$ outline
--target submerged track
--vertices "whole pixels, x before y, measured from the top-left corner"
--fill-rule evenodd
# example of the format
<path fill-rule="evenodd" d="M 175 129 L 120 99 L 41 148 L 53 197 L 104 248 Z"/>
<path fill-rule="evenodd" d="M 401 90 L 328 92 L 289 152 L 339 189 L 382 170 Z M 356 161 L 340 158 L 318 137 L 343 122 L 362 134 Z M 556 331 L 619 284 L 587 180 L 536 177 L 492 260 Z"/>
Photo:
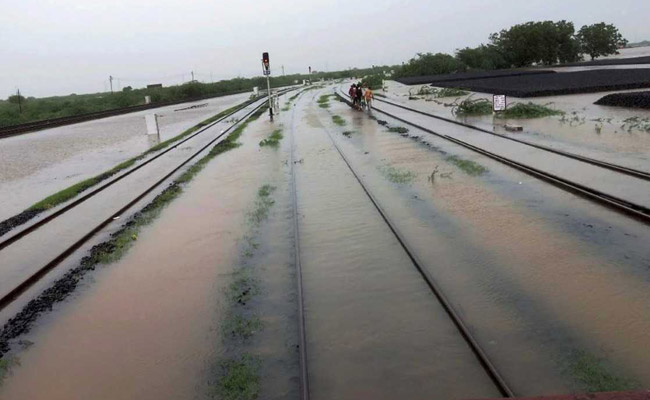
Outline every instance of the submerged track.
<path fill-rule="evenodd" d="M 424 263 L 420 260 L 411 246 L 407 242 L 405 237 L 399 230 L 396 225 L 383 208 L 377 198 L 370 190 L 363 178 L 361 174 L 356 171 L 327 128 L 323 127 L 334 147 L 368 198 L 404 251 L 432 293 L 439 302 L 482 367 L 502 396 L 507 397 L 515 397 L 514 393 L 480 345 L 469 330 L 465 322 L 464 322 L 429 271 L 424 267 Z"/>
<path fill-rule="evenodd" d="M 440 133 L 376 107 L 372 110 L 378 112 L 435 136 L 449 141 L 488 157 L 545 181 L 553 185 L 627 215 L 647 224 L 650 224 L 650 208 L 626 200 L 620 197 L 608 194 L 596 189 L 525 164 L 499 155 L 446 134 Z M 563 154 L 561 152 L 556 154 L 585 162 L 639 178 L 639 176 L 633 174 L 629 171 L 624 172 L 614 169 L 613 164 L 603 163 L 609 166 L 600 165 L 601 161 L 591 159 L 587 160 L 580 159 L 581 156 Z M 451 123 L 459 124 L 464 126 L 465 124 L 455 121 L 448 120 L 399 105 L 394 105 L 415 113 L 427 115 Z M 336 95 L 346 103 L 350 104 L 346 95 L 337 90 Z M 636 174 L 645 175 L 644 171 L 632 170 Z M 508 139 L 512 139 L 488 131 L 491 134 Z M 473 129 L 481 129 L 471 126 L 465 126 Z M 617 168 L 626 169 L 625 167 L 615 166 Z M 644 176 L 643 180 L 650 180 Z M 522 144 L 530 145 L 526 142 Z"/>
<path fill-rule="evenodd" d="M 150 186 L 136 195 L 127 203 L 123 205 L 120 209 L 88 231 L 80 238 L 43 266 L 29 276 L 0 298 L 0 312 L 4 309 L 35 284 L 75 251 L 90 240 L 94 235 L 119 217 L 150 193 L 165 183 L 182 168 L 202 153 L 259 109 L 267 104 L 263 99 L 255 106 L 238 120 L 218 134 L 206 144 L 184 160 L 161 178 L 156 181 Z M 249 106 L 249 104 L 236 110 L 224 117 L 200 130 L 161 153 L 114 179 L 40 221 L 7 239 L 0 243 L 0 251 L 13 243 L 28 237 L 29 233 L 33 232 L 91 197 L 96 195 L 115 183 L 170 151 L 221 121 Z"/>

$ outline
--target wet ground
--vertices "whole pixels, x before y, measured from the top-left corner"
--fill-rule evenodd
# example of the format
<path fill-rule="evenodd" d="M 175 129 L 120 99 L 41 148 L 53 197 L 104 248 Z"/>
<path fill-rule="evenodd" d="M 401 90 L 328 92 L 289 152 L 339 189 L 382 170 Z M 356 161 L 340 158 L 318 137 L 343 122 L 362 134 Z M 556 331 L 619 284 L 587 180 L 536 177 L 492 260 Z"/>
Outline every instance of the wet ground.
<path fill-rule="evenodd" d="M 221 111 L 248 99 L 249 94 L 246 93 L 164 107 L 29 133 L 0 140 L 0 200 L 4 206 L 0 209 L 0 221 L 10 217 L 49 195 L 87 178 L 97 175 L 128 159 L 141 153 L 157 143 L 148 137 L 145 122 L 145 115 L 155 113 L 159 115 L 160 141 L 168 139 Z M 208 103 L 205 107 L 176 111 L 190 106 Z"/>
<path fill-rule="evenodd" d="M 264 117 L 245 130 L 240 148 L 217 157 L 161 215 L 155 223 L 141 232 L 135 246 L 122 260 L 96 271 L 74 298 L 54 308 L 11 354 L 19 360 L 0 389 L 0 399 L 56 399 L 81 398 L 148 399 L 211 398 L 221 360 L 246 350 L 260 358 L 260 398 L 297 398 L 297 334 L 291 168 L 294 168 L 304 292 L 309 380 L 313 399 L 404 398 L 450 399 L 499 397 L 496 390 L 334 147 L 332 138 L 431 273 L 517 396 L 650 388 L 650 312 L 646 306 L 650 300 L 650 231 L 642 224 L 465 149 L 413 129 L 405 138 L 331 98 L 328 108 L 320 108 L 315 100 L 334 89 L 305 91 L 271 126 Z M 223 338 L 223 321 L 232 308 L 225 295 L 235 273 L 244 266 L 260 284 L 259 296 L 246 309 L 259 315 L 265 327 L 245 344 Z M 273 204 L 267 223 L 251 227 L 250 214 L 259 186 L 274 185 Z M 259 147 L 258 142 L 282 125 L 284 137 L 278 149 Z M 333 122 L 335 114 L 344 120 L 342 127 Z M 392 126 L 404 125 L 382 116 Z M 296 163 L 289 162 L 292 148 Z"/>

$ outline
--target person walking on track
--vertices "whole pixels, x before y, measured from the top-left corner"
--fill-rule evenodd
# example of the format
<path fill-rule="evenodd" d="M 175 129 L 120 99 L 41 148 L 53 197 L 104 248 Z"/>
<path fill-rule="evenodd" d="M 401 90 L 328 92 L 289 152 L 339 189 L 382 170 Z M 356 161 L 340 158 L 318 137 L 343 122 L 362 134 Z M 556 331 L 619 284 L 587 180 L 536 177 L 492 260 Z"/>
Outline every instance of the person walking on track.
<path fill-rule="evenodd" d="M 372 101 L 374 98 L 374 96 L 372 90 L 368 86 L 365 90 L 364 94 L 363 94 L 368 111 L 370 114 L 372 109 L 371 107 Z"/>

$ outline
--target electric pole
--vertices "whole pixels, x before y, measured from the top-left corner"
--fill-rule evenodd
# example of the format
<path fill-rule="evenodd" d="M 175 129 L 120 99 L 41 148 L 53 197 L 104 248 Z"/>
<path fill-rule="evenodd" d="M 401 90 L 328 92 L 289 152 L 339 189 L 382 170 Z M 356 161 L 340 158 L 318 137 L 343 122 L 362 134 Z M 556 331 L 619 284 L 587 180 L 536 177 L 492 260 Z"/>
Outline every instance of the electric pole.
<path fill-rule="evenodd" d="M 113 77 L 111 76 L 109 76 L 110 88 L 111 93 L 113 93 L 113 87 L 112 83 L 113 81 Z"/>
<path fill-rule="evenodd" d="M 19 113 L 22 113 L 22 109 L 21 98 L 20 90 L 18 88 L 17 91 L 18 101 L 19 109 Z"/>
<path fill-rule="evenodd" d="M 282 75 L 285 76 L 284 66 L 283 65 L 281 66 L 282 70 Z"/>
<path fill-rule="evenodd" d="M 195 72 L 191 71 L 191 75 L 192 79 L 191 77 L 191 82 L 194 82 L 194 73 Z"/>

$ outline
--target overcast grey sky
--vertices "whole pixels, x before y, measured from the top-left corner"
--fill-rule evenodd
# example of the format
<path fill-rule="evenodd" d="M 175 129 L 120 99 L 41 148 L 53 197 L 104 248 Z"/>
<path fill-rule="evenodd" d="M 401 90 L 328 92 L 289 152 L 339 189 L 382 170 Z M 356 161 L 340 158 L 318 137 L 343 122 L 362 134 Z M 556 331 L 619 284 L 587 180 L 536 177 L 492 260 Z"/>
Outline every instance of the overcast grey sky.
<path fill-rule="evenodd" d="M 316 70 L 332 70 L 376 64 L 396 64 L 409 59 L 417 52 L 452 52 L 456 49 L 485 42 L 490 33 L 525 21 L 566 19 L 574 22 L 578 30 L 581 25 L 604 21 L 615 24 L 629 41 L 650 40 L 650 0 L 416 0 L 301 0 L 154 0 L 0 0 L 0 98 L 5 98 L 19 87 L 25 96 L 42 96 L 103 91 L 107 89 L 109 75 L 116 76 L 115 87 L 130 85 L 138 87 L 157 82 L 172 84 L 190 79 L 190 71 L 194 70 L 198 79 L 204 81 L 259 74 L 261 51 L 270 51 L 273 74 L 279 74 L 283 64 L 286 73 L 305 72 L 310 65 Z"/>

